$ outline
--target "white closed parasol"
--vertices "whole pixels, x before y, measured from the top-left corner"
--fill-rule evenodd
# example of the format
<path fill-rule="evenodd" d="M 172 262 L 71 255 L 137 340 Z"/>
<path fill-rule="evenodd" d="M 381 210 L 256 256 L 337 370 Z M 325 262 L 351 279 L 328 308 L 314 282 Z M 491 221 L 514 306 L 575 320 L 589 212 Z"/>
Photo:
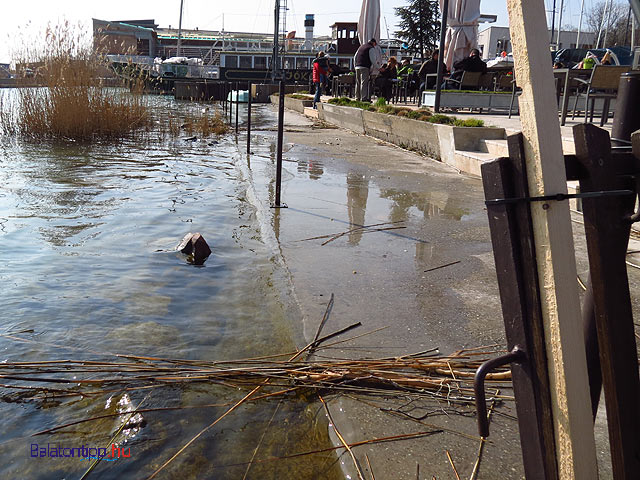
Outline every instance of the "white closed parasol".
<path fill-rule="evenodd" d="M 449 0 L 447 16 L 447 27 L 443 61 L 450 71 L 454 63 L 468 56 L 472 48 L 477 48 L 477 38 L 478 20 L 480 17 L 480 0 Z M 444 0 L 439 0 L 441 12 L 442 12 Z"/>

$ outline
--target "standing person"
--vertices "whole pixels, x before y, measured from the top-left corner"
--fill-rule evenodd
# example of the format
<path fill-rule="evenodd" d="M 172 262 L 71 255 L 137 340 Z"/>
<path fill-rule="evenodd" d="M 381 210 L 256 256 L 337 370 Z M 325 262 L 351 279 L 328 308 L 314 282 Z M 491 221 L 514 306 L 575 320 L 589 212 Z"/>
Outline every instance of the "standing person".
<path fill-rule="evenodd" d="M 356 99 L 360 101 L 370 101 L 370 90 L 369 86 L 370 80 L 370 70 L 378 62 L 378 57 L 374 48 L 377 44 L 376 38 L 372 38 L 369 42 L 360 46 L 357 51 L 354 57 L 354 61 L 356 73 Z"/>
<path fill-rule="evenodd" d="M 322 87 L 325 82 L 326 84 L 327 76 L 330 70 L 328 59 L 323 51 L 319 51 L 313 62 L 312 79 L 315 86 L 315 93 L 313 107 L 315 110 L 317 107 L 317 103 L 320 102 L 320 98 L 322 94 Z"/>

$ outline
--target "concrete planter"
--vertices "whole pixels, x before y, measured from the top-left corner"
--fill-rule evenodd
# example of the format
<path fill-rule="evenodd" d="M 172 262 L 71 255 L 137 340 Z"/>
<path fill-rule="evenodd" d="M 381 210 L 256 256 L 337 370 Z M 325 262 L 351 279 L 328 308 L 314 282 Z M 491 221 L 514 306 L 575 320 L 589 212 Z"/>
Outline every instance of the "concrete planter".
<path fill-rule="evenodd" d="M 333 124 L 353 131 L 357 133 L 364 134 L 365 132 L 363 118 L 363 110 L 358 108 L 338 106 L 326 103 L 320 103 L 318 106 L 320 119 Z"/>
<path fill-rule="evenodd" d="M 440 158 L 440 147 L 438 137 L 438 125 L 416 120 L 380 113 L 366 111 L 362 111 L 363 125 L 364 132 L 366 134 L 408 149 L 417 150 L 439 160 Z"/>
<path fill-rule="evenodd" d="M 483 93 L 457 92 L 442 92 L 440 100 L 441 107 L 450 108 L 463 108 L 508 110 L 511 102 L 511 95 L 506 93 L 493 93 L 487 92 Z M 422 95 L 422 105 L 433 107 L 435 104 L 435 91 L 425 91 Z M 518 96 L 515 97 L 512 113 L 518 113 Z"/>
<path fill-rule="evenodd" d="M 500 140 L 505 138 L 505 130 L 501 128 L 481 127 L 460 127 L 436 124 L 397 116 L 372 112 L 352 107 L 345 107 L 324 103 L 318 105 L 319 118 L 327 122 L 353 131 L 357 133 L 363 133 L 399 146 L 421 152 L 431 157 L 476 175 L 480 174 L 478 165 L 474 164 L 461 167 L 456 157 L 456 150 L 467 151 L 478 151 L 483 140 Z"/>
<path fill-rule="evenodd" d="M 313 99 L 306 100 L 298 99 L 285 96 L 285 108 L 287 108 L 304 114 L 305 107 L 313 107 Z M 279 102 L 279 95 L 270 95 L 271 104 L 272 103 L 277 105 Z"/>

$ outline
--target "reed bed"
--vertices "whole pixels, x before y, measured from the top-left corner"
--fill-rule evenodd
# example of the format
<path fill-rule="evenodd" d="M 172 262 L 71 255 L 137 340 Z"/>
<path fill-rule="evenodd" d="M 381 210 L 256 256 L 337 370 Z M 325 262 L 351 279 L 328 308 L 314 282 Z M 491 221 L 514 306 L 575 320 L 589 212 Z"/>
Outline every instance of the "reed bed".
<path fill-rule="evenodd" d="M 24 81 L 31 83 L 36 80 L 43 88 L 19 88 L 15 99 L 3 101 L 0 105 L 0 123 L 2 132 L 34 139 L 58 139 L 89 140 L 95 138 L 119 138 L 149 127 L 151 118 L 145 97 L 141 95 L 143 85 L 134 85 L 134 95 L 122 89 L 105 87 L 100 79 L 101 73 L 107 70 L 103 59 L 84 38 L 84 34 L 67 22 L 56 26 L 49 26 L 45 33 L 44 47 L 24 46 L 17 64 L 24 77 Z"/>

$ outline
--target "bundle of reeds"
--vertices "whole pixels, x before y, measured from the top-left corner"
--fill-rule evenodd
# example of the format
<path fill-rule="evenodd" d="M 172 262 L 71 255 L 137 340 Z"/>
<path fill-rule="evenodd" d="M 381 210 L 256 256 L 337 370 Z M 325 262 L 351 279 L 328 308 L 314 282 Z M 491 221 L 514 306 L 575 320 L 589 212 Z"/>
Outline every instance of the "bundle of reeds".
<path fill-rule="evenodd" d="M 46 360 L 35 362 L 9 362 L 0 364 L 0 379 L 4 380 L 3 388 L 20 392 L 21 401 L 58 397 L 99 395 L 107 391 L 131 390 L 166 387 L 195 382 L 209 382 L 232 388 L 250 389 L 267 382 L 272 387 L 282 388 L 277 395 L 289 394 L 293 392 L 383 394 L 402 392 L 446 400 L 473 401 L 473 379 L 476 369 L 495 352 L 480 350 L 462 350 L 450 356 L 443 356 L 433 350 L 395 357 L 350 360 L 346 359 L 324 358 L 301 360 L 302 354 L 313 349 L 319 351 L 336 344 L 318 345 L 324 339 L 319 339 L 301 351 L 291 354 L 212 362 L 127 355 L 118 355 L 118 361 L 98 360 Z M 510 381 L 510 371 L 503 370 L 488 375 L 488 381 L 501 382 Z"/>

